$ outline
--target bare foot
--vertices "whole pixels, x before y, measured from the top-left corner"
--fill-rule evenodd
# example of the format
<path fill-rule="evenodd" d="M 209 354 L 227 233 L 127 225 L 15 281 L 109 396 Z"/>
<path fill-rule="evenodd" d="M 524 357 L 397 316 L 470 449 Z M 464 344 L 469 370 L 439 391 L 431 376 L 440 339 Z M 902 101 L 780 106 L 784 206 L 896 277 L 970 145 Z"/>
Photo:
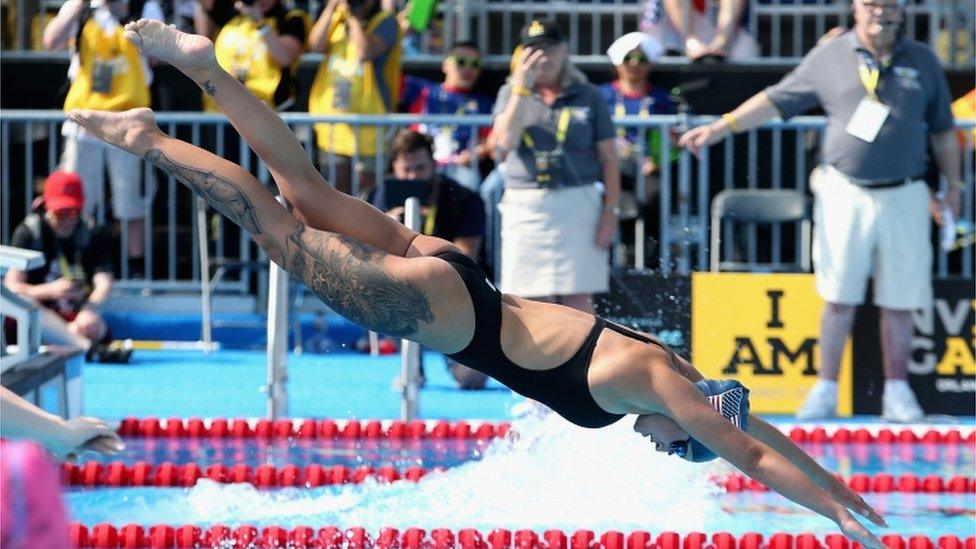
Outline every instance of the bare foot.
<path fill-rule="evenodd" d="M 148 108 L 138 108 L 122 112 L 115 112 L 92 110 L 73 110 L 66 113 L 69 119 L 83 126 L 89 133 L 102 140 L 138 156 L 143 157 L 152 144 L 154 138 L 162 133 L 156 124 L 152 110 Z"/>
<path fill-rule="evenodd" d="M 141 19 L 127 24 L 124 29 L 124 37 L 139 47 L 144 54 L 167 62 L 188 74 L 207 70 L 216 66 L 216 61 L 213 43 L 204 36 L 184 33 L 159 21 L 145 19 Z"/>

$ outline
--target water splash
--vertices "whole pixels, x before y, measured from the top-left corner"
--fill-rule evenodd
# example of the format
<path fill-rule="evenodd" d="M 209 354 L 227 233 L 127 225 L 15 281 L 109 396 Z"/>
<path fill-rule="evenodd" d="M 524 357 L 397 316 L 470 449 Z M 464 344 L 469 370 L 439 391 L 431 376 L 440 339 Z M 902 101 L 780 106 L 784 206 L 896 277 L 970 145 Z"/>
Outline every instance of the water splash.
<path fill-rule="evenodd" d="M 139 523 L 252 524 L 285 526 L 334 524 L 341 527 L 362 526 L 374 531 L 386 526 L 436 528 L 533 528 L 649 530 L 701 530 L 710 521 L 726 513 L 720 507 L 717 488 L 706 479 L 723 465 L 694 465 L 653 451 L 649 443 L 632 432 L 629 420 L 598 431 L 575 427 L 554 415 L 517 420 L 518 437 L 493 443 L 483 459 L 424 477 L 419 483 L 401 482 L 386 485 L 370 481 L 364 484 L 314 489 L 259 490 L 248 484 L 222 485 L 204 479 L 190 490 L 128 489 L 120 502 L 118 493 L 98 505 L 97 517 L 86 511 L 84 520 L 94 522 L 120 517 Z"/>

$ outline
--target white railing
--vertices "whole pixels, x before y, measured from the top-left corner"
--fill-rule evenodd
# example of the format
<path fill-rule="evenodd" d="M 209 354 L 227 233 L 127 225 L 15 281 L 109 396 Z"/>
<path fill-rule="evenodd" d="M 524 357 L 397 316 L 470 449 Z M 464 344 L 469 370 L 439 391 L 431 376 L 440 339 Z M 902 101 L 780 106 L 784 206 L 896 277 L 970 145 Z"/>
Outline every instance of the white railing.
<path fill-rule="evenodd" d="M 777 188 L 805 190 L 825 123 L 822 117 L 799 117 L 786 121 L 777 121 L 710 147 L 698 159 L 686 151 L 675 151 L 671 139 L 661 139 L 658 158 L 674 158 L 673 162 L 662 162 L 658 173 L 648 179 L 638 172 L 633 195 L 643 197 L 648 184 L 658 188 L 658 208 L 648 213 L 638 199 L 634 233 L 634 260 L 626 262 L 637 268 L 652 268 L 683 273 L 708 269 L 708 229 L 710 200 L 718 191 L 731 188 Z M 202 269 L 199 260 L 205 240 L 199 238 L 198 203 L 187 188 L 159 173 L 159 190 L 151 207 L 147 206 L 146 271 L 150 277 L 136 280 L 122 263 L 119 287 L 126 289 L 157 291 L 178 290 L 200 291 Z M 0 197 L 0 243 L 8 243 L 11 232 L 29 209 L 35 190 L 35 181 L 55 169 L 61 145 L 59 128 L 64 119 L 61 111 L 1 111 L 0 116 Z M 383 145 L 397 129 L 416 124 L 462 125 L 477 129 L 490 125 L 490 116 L 410 115 L 326 117 L 293 112 L 282 116 L 301 139 L 310 159 L 317 149 L 312 128 L 318 122 L 344 122 L 352 125 L 378 127 L 376 134 L 378 154 L 373 158 L 375 173 L 384 174 L 387 163 Z M 259 298 L 265 295 L 267 271 L 256 267 L 262 259 L 245 234 L 232 233 L 222 217 L 212 212 L 203 218 L 210 234 L 208 250 L 214 258 L 232 258 L 241 264 L 237 277 L 228 276 L 214 291 L 248 293 L 248 274 L 257 268 Z M 200 145 L 202 133 L 217 134 L 211 148 L 219 155 L 239 158 L 242 165 L 268 183 L 272 182 L 265 165 L 253 159 L 243 141 L 231 151 L 222 137 L 227 121 L 222 115 L 195 113 L 158 113 L 157 119 L 162 130 Z M 723 240 L 725 258 L 736 254 L 744 261 L 788 262 L 797 249 L 799 236 L 775 226 L 768 234 L 753 227 L 743 241 Z M 663 115 L 644 117 L 629 116 L 615 119 L 617 126 L 636 129 L 643 144 L 648 130 L 674 136 L 686 128 L 713 120 L 711 116 Z M 973 277 L 973 248 L 968 246 L 951 257 L 944 252 L 938 252 L 934 271 L 940 276 Z M 964 155 L 964 176 L 967 183 L 963 217 L 973 219 L 973 153 Z M 125 250 L 126 229 L 123 223 L 120 251 Z M 974 120 L 960 121 L 960 127 L 973 128 Z M 490 232 L 485 243 L 491 250 L 494 236 Z M 325 160 L 327 180 L 331 156 Z M 147 163 L 146 174 L 154 172 Z"/>

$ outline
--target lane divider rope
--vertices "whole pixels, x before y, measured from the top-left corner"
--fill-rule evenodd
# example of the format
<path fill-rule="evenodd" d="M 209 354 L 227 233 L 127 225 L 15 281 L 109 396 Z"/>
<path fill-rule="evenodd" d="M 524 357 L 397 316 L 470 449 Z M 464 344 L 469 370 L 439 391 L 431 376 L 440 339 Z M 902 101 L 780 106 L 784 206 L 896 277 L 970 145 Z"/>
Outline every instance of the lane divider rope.
<path fill-rule="evenodd" d="M 358 527 L 343 529 L 331 526 L 319 528 L 300 526 L 289 529 L 276 526 L 261 528 L 251 525 L 234 527 L 218 524 L 205 529 L 194 525 L 173 526 L 161 524 L 147 528 L 132 523 L 119 527 L 104 523 L 95 525 L 90 529 L 81 523 L 71 523 L 69 532 L 72 546 L 78 549 L 170 549 L 208 547 L 261 548 L 374 549 L 704 549 L 856 549 L 861 547 L 837 533 L 820 537 L 809 533 L 775 533 L 766 538 L 758 533 L 745 533 L 738 537 L 725 531 L 712 534 L 693 532 L 683 535 L 673 532 L 662 532 L 655 536 L 646 531 L 607 531 L 599 535 L 590 530 L 577 530 L 571 533 L 553 529 L 544 531 L 541 535 L 532 530 L 516 530 L 495 529 L 485 534 L 471 527 L 456 531 L 444 528 L 434 529 L 429 532 L 415 527 L 399 530 L 391 527 L 383 528 L 377 533 Z M 886 534 L 881 539 L 889 549 L 976 549 L 976 537 L 961 538 L 955 535 L 937 536 Z"/>
<path fill-rule="evenodd" d="M 120 421 L 117 432 L 123 437 L 162 438 L 322 439 L 489 439 L 506 436 L 510 432 L 511 424 L 507 422 L 423 421 L 376 420 L 284 419 L 273 421 L 265 419 L 234 419 L 170 418 L 163 420 L 153 417 L 140 418 L 129 417 Z M 897 430 L 882 426 L 850 428 L 841 426 L 821 427 L 797 427 L 786 430 L 792 441 L 799 443 L 874 443 L 976 444 L 976 428 L 938 428 L 904 427 Z"/>
<path fill-rule="evenodd" d="M 106 463 L 91 461 L 83 464 L 63 463 L 61 467 L 62 485 L 85 487 L 192 487 L 202 478 L 221 483 L 248 483 L 262 489 L 296 487 L 314 488 L 327 485 L 360 484 L 370 479 L 380 482 L 418 481 L 429 473 L 444 470 L 440 468 L 429 469 L 417 466 L 401 470 L 392 466 L 350 468 L 344 465 L 325 466 L 317 464 L 301 466 L 291 464 L 278 467 L 268 464 L 253 467 L 240 463 L 232 465 L 212 464 L 204 468 L 194 462 L 180 465 L 168 462 L 155 465 L 142 461 L 129 465 L 120 461 Z M 976 493 L 976 478 L 959 475 L 946 478 L 935 475 L 920 476 L 910 473 L 895 476 L 885 473 L 872 475 L 856 474 L 838 478 L 858 493 L 887 493 L 892 492 L 915 493 Z M 738 473 L 712 479 L 728 492 L 767 491 L 766 487 L 757 481 Z"/>

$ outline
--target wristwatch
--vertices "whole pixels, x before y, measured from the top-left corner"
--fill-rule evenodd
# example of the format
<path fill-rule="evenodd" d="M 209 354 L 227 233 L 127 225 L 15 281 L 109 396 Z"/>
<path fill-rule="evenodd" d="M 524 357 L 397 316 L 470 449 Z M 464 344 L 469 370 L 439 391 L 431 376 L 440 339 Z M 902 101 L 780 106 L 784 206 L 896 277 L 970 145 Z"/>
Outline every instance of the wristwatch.
<path fill-rule="evenodd" d="M 621 208 L 619 206 L 613 205 L 614 206 L 609 205 L 605 205 L 603 208 L 604 211 L 612 213 L 615 216 L 619 217 L 621 212 Z"/>

